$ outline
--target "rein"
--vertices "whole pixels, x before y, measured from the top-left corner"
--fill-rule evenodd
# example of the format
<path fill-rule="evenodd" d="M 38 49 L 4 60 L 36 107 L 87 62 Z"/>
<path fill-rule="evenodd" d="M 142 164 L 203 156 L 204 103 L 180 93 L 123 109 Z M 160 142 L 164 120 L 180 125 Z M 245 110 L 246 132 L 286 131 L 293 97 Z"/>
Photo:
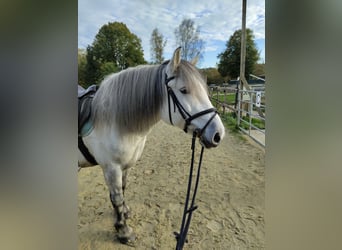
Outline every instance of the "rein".
<path fill-rule="evenodd" d="M 192 149 L 192 154 L 190 170 L 189 175 L 188 185 L 183 214 L 182 222 L 180 230 L 180 232 L 174 232 L 177 241 L 176 250 L 180 250 L 183 249 L 184 243 L 188 241 L 187 240 L 186 238 L 190 224 L 192 216 L 192 214 L 198 207 L 195 203 L 194 205 L 197 192 L 199 182 L 201 165 L 204 149 L 204 147 L 202 146 L 198 165 L 197 172 L 196 180 L 192 196 L 191 201 L 190 207 L 189 208 L 190 195 L 192 183 L 193 168 L 194 164 L 195 146 L 195 142 L 197 135 L 198 131 L 196 129 L 193 133 L 191 149 Z"/>
<path fill-rule="evenodd" d="M 205 125 L 200 129 L 195 129 L 193 133 L 191 149 L 192 150 L 192 154 L 189 177 L 188 182 L 187 193 L 185 201 L 184 209 L 181 227 L 179 232 L 174 232 L 175 236 L 177 240 L 176 250 L 181 250 L 187 240 L 186 239 L 192 216 L 192 213 L 199 207 L 194 204 L 197 192 L 199 181 L 204 147 L 202 146 L 198 165 L 197 172 L 196 180 L 192 196 L 191 198 L 190 196 L 192 184 L 192 178 L 194 166 L 195 148 L 196 137 L 201 137 L 203 133 L 207 127 L 217 114 L 217 110 L 214 108 L 210 108 L 199 112 L 192 115 L 188 112 L 180 102 L 176 96 L 173 90 L 168 84 L 171 80 L 175 79 L 175 76 L 168 77 L 165 72 L 165 85 L 167 90 L 168 96 L 168 103 L 169 119 L 171 124 L 174 125 L 172 120 L 171 107 L 171 103 L 170 99 L 172 98 L 173 103 L 174 107 L 174 112 L 176 112 L 176 106 L 185 122 L 183 130 L 187 133 L 188 131 L 188 127 L 191 123 L 191 121 L 206 114 L 213 113 Z M 169 62 L 167 61 L 162 64 L 159 72 L 161 72 L 162 67 L 163 67 Z M 191 199 L 191 203 L 189 207 L 190 198 Z"/>

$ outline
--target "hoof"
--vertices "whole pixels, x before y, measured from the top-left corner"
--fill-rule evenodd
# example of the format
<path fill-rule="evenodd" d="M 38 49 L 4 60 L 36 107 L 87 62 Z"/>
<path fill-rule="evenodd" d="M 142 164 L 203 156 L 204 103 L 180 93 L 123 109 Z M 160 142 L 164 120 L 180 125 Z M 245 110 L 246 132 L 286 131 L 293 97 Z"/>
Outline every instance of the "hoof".
<path fill-rule="evenodd" d="M 120 243 L 125 244 L 131 244 L 135 241 L 136 237 L 135 233 L 133 231 L 130 227 L 127 226 L 127 227 L 121 229 L 117 237 L 120 242 Z"/>
<path fill-rule="evenodd" d="M 118 236 L 118 239 L 120 243 L 128 245 L 132 245 L 135 241 L 136 237 L 134 233 L 132 235 L 128 237 L 126 236 L 122 237 Z"/>
<path fill-rule="evenodd" d="M 124 215 L 125 219 L 129 219 L 131 216 L 131 212 L 129 211 L 125 212 Z"/>

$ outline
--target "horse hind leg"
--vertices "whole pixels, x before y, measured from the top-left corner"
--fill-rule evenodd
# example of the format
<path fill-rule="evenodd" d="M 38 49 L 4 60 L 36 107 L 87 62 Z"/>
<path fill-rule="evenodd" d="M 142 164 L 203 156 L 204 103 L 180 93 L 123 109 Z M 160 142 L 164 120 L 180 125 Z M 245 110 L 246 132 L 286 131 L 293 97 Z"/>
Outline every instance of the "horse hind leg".
<path fill-rule="evenodd" d="M 110 191 L 110 199 L 116 214 L 116 221 L 114 225 L 116 230 L 117 230 L 118 236 L 119 241 L 126 244 L 135 241 L 135 235 L 132 229 L 127 225 L 126 220 L 125 212 L 126 210 L 126 206 L 124 201 L 122 180 L 123 174 L 120 165 L 112 164 L 113 165 L 109 166 L 103 168 L 104 176 L 108 187 Z"/>

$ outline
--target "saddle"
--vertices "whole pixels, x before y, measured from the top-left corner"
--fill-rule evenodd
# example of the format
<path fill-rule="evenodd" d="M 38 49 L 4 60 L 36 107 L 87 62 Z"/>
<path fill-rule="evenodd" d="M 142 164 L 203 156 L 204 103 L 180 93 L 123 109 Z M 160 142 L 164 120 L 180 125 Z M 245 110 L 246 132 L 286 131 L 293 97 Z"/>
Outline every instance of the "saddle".
<path fill-rule="evenodd" d="M 91 108 L 92 100 L 95 95 L 96 91 L 98 90 L 98 86 L 94 85 L 92 85 L 86 89 L 85 89 L 79 85 L 78 86 L 78 147 L 86 159 L 91 163 L 95 165 L 97 165 L 97 163 L 94 157 L 92 156 L 87 148 L 84 143 L 82 137 L 86 135 L 91 131 L 92 127 L 92 123 L 90 119 L 91 115 Z"/>
<path fill-rule="evenodd" d="M 98 86 L 94 85 L 92 85 L 86 89 L 78 85 L 78 135 L 84 135 L 84 131 L 85 133 L 84 129 L 82 134 L 82 129 L 87 121 L 89 121 L 91 114 L 91 106 L 92 100 L 98 88 Z"/>

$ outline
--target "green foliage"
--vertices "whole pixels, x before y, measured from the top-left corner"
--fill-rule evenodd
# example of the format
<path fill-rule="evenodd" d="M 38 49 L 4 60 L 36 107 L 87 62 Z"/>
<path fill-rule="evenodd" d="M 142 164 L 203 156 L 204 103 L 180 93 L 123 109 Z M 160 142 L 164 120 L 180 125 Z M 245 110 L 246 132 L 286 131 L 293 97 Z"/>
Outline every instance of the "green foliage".
<path fill-rule="evenodd" d="M 163 35 L 159 32 L 157 28 L 155 28 L 152 33 L 151 36 L 150 42 L 151 46 L 151 59 L 153 64 L 161 64 L 164 60 L 163 54 L 167 41 L 165 40 L 164 39 Z"/>
<path fill-rule="evenodd" d="M 85 88 L 89 85 L 86 84 L 86 64 L 87 66 L 86 54 L 84 50 L 82 49 L 78 49 L 78 84 Z"/>
<path fill-rule="evenodd" d="M 195 24 L 193 20 L 189 19 L 183 19 L 183 20 L 179 26 L 174 31 L 176 39 L 176 45 L 182 47 L 182 59 L 189 61 L 193 59 L 197 56 L 199 56 L 199 60 L 203 59 L 204 46 L 204 42 L 200 37 L 200 29 L 195 27 Z"/>
<path fill-rule="evenodd" d="M 235 113 L 223 113 L 225 114 L 220 114 L 220 116 L 226 128 L 228 128 L 232 133 L 239 134 L 239 129 L 237 125 L 236 117 Z"/>
<path fill-rule="evenodd" d="M 108 74 L 114 73 L 119 71 L 115 63 L 113 62 L 107 62 L 103 63 L 100 67 L 100 75 L 103 76 L 110 75 Z"/>
<path fill-rule="evenodd" d="M 218 101 L 222 103 L 230 104 L 234 104 L 235 103 L 236 95 L 235 93 L 231 93 L 224 95 L 223 93 L 218 95 Z M 217 97 L 215 93 L 212 97 L 216 99 L 217 99 Z"/>
<path fill-rule="evenodd" d="M 253 71 L 253 74 L 257 76 L 264 76 L 265 74 L 265 64 L 263 63 L 259 64 L 256 64 Z"/>
<path fill-rule="evenodd" d="M 218 55 L 220 61 L 218 65 L 218 70 L 222 76 L 229 76 L 233 79 L 238 77 L 240 74 L 240 66 L 241 42 L 241 33 L 242 33 L 241 29 L 234 32 L 234 33 L 226 44 L 226 50 Z M 245 71 L 245 75 L 246 79 L 249 79 L 249 74 L 252 73 L 256 63 L 259 59 L 259 53 L 255 45 L 253 31 L 249 29 L 246 29 L 246 54 Z"/>
<path fill-rule="evenodd" d="M 101 79 L 100 71 L 99 70 L 101 66 L 101 62 L 97 60 L 97 59 L 94 54 L 94 52 L 91 46 L 88 46 L 87 48 L 86 59 L 87 59 L 86 70 L 85 79 L 87 86 L 97 83 L 99 79 Z"/>
<path fill-rule="evenodd" d="M 263 120 L 252 117 L 251 119 L 251 123 L 256 127 L 260 129 L 265 129 L 265 121 Z M 249 118 L 248 116 L 244 116 L 243 115 L 242 120 L 247 121 L 245 122 L 241 121 L 240 124 L 241 127 L 247 130 L 249 129 Z"/>
<path fill-rule="evenodd" d="M 208 85 L 213 84 L 218 85 L 223 83 L 228 82 L 228 78 L 226 77 L 222 77 L 221 75 L 216 68 L 205 68 L 207 69 L 202 69 L 200 70 L 203 75 L 206 76 Z"/>
<path fill-rule="evenodd" d="M 140 39 L 135 34 L 131 33 L 124 23 L 114 22 L 102 26 L 96 36 L 92 45 L 87 47 L 87 67 L 86 82 L 89 84 L 98 84 L 106 74 L 125 69 L 132 66 L 146 63 L 143 56 L 143 52 Z"/>
<path fill-rule="evenodd" d="M 260 119 L 254 118 L 252 118 L 252 124 L 260 129 L 265 129 L 265 121 Z"/>

